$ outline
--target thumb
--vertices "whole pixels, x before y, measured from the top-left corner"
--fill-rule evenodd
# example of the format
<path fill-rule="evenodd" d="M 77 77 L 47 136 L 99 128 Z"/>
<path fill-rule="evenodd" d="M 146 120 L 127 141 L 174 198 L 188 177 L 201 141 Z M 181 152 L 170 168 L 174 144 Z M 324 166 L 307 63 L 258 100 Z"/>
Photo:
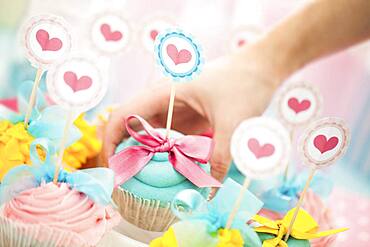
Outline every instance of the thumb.
<path fill-rule="evenodd" d="M 231 131 L 223 129 L 220 129 L 216 128 L 214 135 L 214 143 L 215 141 L 214 151 L 211 160 L 211 175 L 219 181 L 222 182 L 227 174 L 231 161 L 230 147 Z"/>

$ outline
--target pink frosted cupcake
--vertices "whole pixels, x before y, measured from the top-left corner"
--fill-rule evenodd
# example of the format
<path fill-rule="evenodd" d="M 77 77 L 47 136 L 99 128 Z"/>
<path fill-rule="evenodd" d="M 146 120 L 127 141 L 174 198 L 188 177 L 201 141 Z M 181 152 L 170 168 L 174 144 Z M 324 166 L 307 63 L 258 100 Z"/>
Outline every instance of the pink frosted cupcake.
<path fill-rule="evenodd" d="M 317 195 L 312 191 L 308 191 L 305 197 L 303 206 L 305 210 L 307 210 L 317 222 L 320 227 L 319 231 L 323 231 L 335 228 L 336 227 L 330 211 L 325 205 L 318 195 Z M 316 239 L 312 239 L 310 242 L 312 247 L 329 247 L 334 246 L 337 235 L 332 235 Z"/>
<path fill-rule="evenodd" d="M 304 200 L 303 207 L 317 222 L 320 227 L 318 231 L 323 231 L 332 229 L 336 228 L 335 223 L 334 225 L 334 220 L 329 209 L 325 205 L 321 198 L 311 190 L 308 190 Z M 335 242 L 338 235 L 331 235 L 328 236 L 310 240 L 311 247 L 331 247 L 335 246 Z M 262 209 L 259 214 L 273 220 L 278 220 L 285 215 L 275 212 L 271 211 L 272 210 Z"/>
<path fill-rule="evenodd" d="M 105 233 L 113 228 L 120 220 L 120 216 L 109 206 L 100 205 L 91 200 L 88 196 L 74 189 L 71 189 L 70 185 L 63 183 L 56 185 L 52 183 L 43 183 L 38 187 L 29 189 L 22 192 L 8 202 L 3 205 L 0 211 L 0 246 L 24 247 L 33 246 L 95 246 L 101 239 Z"/>

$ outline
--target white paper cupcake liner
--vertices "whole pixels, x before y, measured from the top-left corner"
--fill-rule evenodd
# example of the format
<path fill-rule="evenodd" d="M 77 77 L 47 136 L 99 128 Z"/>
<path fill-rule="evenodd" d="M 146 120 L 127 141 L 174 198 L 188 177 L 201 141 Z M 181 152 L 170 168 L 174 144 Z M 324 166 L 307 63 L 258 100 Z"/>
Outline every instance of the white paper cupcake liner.
<path fill-rule="evenodd" d="M 18 222 L 8 219 L 1 215 L 0 216 L 0 246 L 3 247 L 68 247 L 88 247 L 89 245 L 77 234 L 73 232 L 63 230 L 39 224 L 26 224 Z"/>
<path fill-rule="evenodd" d="M 131 193 L 126 191 L 119 187 L 114 190 L 113 195 L 113 200 L 118 206 L 118 210 L 123 218 L 142 229 L 149 231 L 162 232 L 166 231 L 173 223 L 177 222 L 177 217 L 172 213 L 171 208 L 171 204 L 167 203 L 164 207 L 159 200 L 153 200 L 145 199 L 138 197 Z"/>

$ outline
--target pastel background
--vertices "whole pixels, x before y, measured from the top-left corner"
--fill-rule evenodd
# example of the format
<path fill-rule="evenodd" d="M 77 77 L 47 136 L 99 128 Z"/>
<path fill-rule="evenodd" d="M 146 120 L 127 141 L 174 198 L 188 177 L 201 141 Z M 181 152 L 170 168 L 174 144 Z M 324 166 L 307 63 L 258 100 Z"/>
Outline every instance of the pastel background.
<path fill-rule="evenodd" d="M 230 52 L 230 36 L 239 28 L 245 26 L 254 26 L 266 31 L 283 18 L 306 2 L 299 0 L 290 1 L 268 0 L 181 0 L 158 0 L 154 1 L 134 0 L 101 1 L 97 0 L 65 0 L 56 2 L 52 0 L 14 0 L 10 1 L 0 0 L 0 99 L 7 99 L 15 96 L 17 86 L 25 79 L 33 79 L 35 71 L 24 58 L 18 36 L 18 28 L 24 19 L 34 14 L 49 13 L 63 16 L 73 28 L 75 50 L 84 50 L 89 46 L 85 31 L 92 16 L 100 11 L 118 11 L 129 21 L 133 37 L 126 52 L 105 60 L 109 68 L 108 76 L 110 89 L 101 107 L 114 103 L 123 103 L 143 88 L 161 78 L 160 70 L 155 67 L 152 55 L 143 47 L 140 34 L 144 24 L 153 16 L 161 16 L 173 20 L 183 29 L 193 34 L 203 46 L 207 61 Z M 370 48 L 370 41 L 324 59 L 308 66 L 294 76 L 291 80 L 304 80 L 316 85 L 320 90 L 324 99 L 324 107 L 322 116 L 336 116 L 344 118 L 349 124 L 352 132 L 352 140 L 346 156 L 335 165 L 327 170 L 335 184 L 335 190 L 327 202 L 332 210 L 338 225 L 351 227 L 350 231 L 339 236 L 336 246 L 368 246 L 370 242 Z M 316 42 L 320 42 L 319 36 Z"/>

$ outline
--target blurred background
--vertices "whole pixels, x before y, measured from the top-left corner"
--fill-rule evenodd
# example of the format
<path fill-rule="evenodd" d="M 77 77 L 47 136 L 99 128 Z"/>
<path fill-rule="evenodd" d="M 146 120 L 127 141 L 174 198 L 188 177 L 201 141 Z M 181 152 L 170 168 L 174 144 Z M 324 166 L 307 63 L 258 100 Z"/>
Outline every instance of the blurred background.
<path fill-rule="evenodd" d="M 131 39 L 125 51 L 105 59 L 109 71 L 106 75 L 111 89 L 99 109 L 104 109 L 107 105 L 124 103 L 139 91 L 163 76 L 154 61 L 152 52 L 145 47 L 147 40 L 145 33 L 146 27 L 154 20 L 165 20 L 193 34 L 202 45 L 205 53 L 206 61 L 233 52 L 237 52 L 236 47 L 247 44 L 305 3 L 300 0 L 285 1 L 273 0 L 160 0 L 155 1 L 133 0 L 65 0 L 56 2 L 52 0 L 0 0 L 0 98 L 3 102 L 16 96 L 16 88 L 22 81 L 34 78 L 36 71 L 24 57 L 19 37 L 19 27 L 25 19 L 36 14 L 54 14 L 64 17 L 71 25 L 74 38 L 73 45 L 75 50 L 91 49 L 89 38 L 86 31 L 93 17 L 102 12 L 119 12 L 130 24 Z M 306 81 L 318 87 L 323 95 L 324 105 L 322 116 L 337 116 L 343 118 L 349 123 L 352 133 L 352 139 L 347 155 L 334 166 L 326 170 L 336 186 L 327 203 L 331 208 L 338 224 L 352 228 L 349 232 L 339 236 L 337 246 L 349 246 L 347 241 L 351 241 L 351 246 L 369 246 L 370 238 L 370 42 L 366 42 L 350 49 L 336 54 L 308 66 L 292 77 L 290 81 Z M 316 42 L 320 42 L 319 36 Z"/>

